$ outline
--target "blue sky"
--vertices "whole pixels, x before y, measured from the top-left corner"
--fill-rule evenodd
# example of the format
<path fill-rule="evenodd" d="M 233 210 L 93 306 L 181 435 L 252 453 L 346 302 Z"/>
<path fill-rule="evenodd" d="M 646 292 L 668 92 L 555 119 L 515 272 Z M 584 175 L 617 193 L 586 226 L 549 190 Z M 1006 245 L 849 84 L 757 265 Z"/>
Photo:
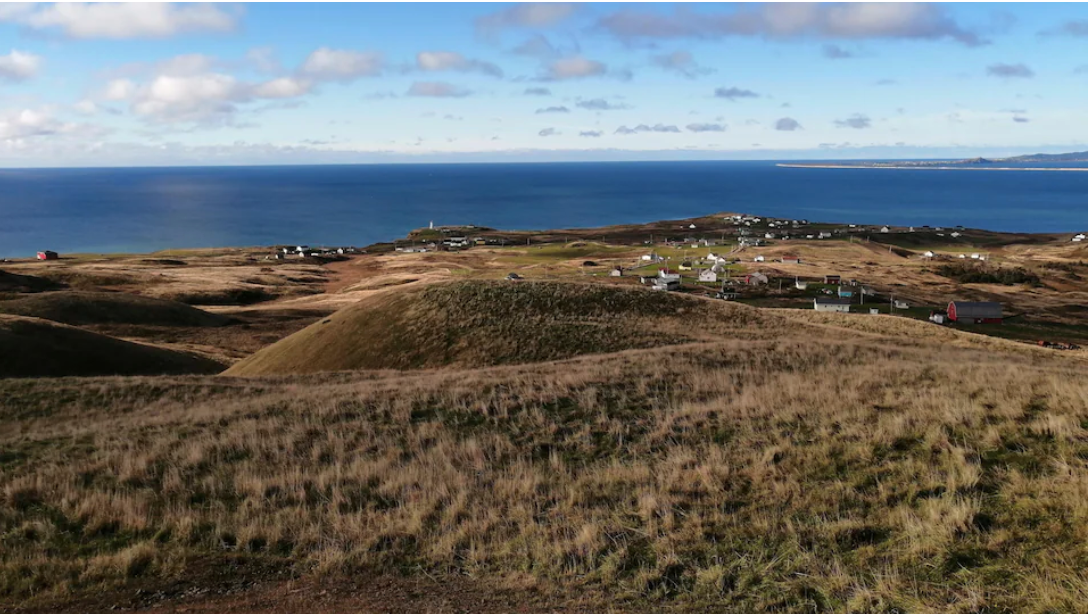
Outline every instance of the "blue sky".
<path fill-rule="evenodd" d="M 1088 93 L 1088 6 L 1077 4 L 479 4 L 126 4 L 0 5 L 0 165 L 15 166 L 675 159 L 795 159 L 989 156 L 1088 149 L 1088 120 L 1081 110 Z"/>

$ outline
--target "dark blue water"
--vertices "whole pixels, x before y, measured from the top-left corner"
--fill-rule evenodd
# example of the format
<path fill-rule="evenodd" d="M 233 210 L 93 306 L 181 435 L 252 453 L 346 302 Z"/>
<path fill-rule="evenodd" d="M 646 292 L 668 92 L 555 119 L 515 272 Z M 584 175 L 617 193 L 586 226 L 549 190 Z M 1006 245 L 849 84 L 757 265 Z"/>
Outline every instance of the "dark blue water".
<path fill-rule="evenodd" d="M 4 170 L 0 172 L 0 257 L 26 257 L 43 248 L 64 252 L 141 252 L 180 247 L 246 246 L 290 243 L 362 245 L 395 238 L 432 220 L 437 224 L 473 224 L 508 229 L 541 229 L 643 222 L 728 211 L 825 221 L 907 225 L 961 225 L 1006 231 L 1067 232 L 1088 230 L 1088 172 L 1029 172 L 779 168 L 772 162 L 664 162 L 648 163 L 499 164 Z"/>

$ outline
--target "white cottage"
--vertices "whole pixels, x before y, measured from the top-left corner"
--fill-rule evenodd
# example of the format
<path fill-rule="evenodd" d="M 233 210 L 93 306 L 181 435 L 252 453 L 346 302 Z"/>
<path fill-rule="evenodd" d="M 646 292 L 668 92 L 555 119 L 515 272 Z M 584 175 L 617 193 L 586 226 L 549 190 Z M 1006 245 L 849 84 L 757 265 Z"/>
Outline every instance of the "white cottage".
<path fill-rule="evenodd" d="M 852 301 L 848 298 L 818 297 L 814 299 L 814 310 L 821 312 L 833 312 L 848 313 Z"/>

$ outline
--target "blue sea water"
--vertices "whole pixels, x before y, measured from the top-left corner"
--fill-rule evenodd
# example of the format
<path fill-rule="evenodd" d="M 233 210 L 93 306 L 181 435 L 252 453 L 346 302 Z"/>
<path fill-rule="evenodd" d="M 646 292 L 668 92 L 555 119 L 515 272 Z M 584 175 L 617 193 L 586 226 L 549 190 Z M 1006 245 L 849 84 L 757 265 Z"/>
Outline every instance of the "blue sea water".
<path fill-rule="evenodd" d="M 363 245 L 396 238 L 433 220 L 437 224 L 472 224 L 507 229 L 541 229 L 645 222 L 728 211 L 824 221 L 900 225 L 962 225 L 1003 231 L 1068 232 L 1088 230 L 1088 172 L 1032 172 L 781 168 L 773 162 L 706 162 L 390 165 L 0 170 L 0 257 L 27 257 L 44 248 L 62 252 L 144 252 L 172 248 L 306 243 L 313 245 Z"/>

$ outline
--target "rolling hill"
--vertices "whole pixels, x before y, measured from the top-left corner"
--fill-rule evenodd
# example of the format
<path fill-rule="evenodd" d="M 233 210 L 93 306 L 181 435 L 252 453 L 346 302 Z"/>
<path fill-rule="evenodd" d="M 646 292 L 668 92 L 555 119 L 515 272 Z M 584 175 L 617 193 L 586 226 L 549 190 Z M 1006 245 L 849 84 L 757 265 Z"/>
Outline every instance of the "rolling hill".
<path fill-rule="evenodd" d="M 0 377 L 42 377 L 120 375 L 205 374 L 218 373 L 224 366 L 208 359 L 159 348 L 130 342 L 42 319 L 0 314 Z"/>
<path fill-rule="evenodd" d="M 118 292 L 99 292 L 59 291 L 33 294 L 0 301 L 0 314 L 6 314 L 40 318 L 76 326 L 96 324 L 129 324 L 171 326 L 221 326 L 229 322 L 229 317 L 213 314 L 179 302 Z"/>
<path fill-rule="evenodd" d="M 413 369 L 445 366 L 472 367 L 544 361 L 583 355 L 714 340 L 728 334 L 738 338 L 764 338 L 789 330 L 789 322 L 755 309 L 676 294 L 607 285 L 540 282 L 465 281 L 397 289 L 369 297 L 262 350 L 232 366 L 224 375 L 292 374 L 363 369 Z M 768 320 L 778 324 L 771 328 L 755 326 Z"/>

